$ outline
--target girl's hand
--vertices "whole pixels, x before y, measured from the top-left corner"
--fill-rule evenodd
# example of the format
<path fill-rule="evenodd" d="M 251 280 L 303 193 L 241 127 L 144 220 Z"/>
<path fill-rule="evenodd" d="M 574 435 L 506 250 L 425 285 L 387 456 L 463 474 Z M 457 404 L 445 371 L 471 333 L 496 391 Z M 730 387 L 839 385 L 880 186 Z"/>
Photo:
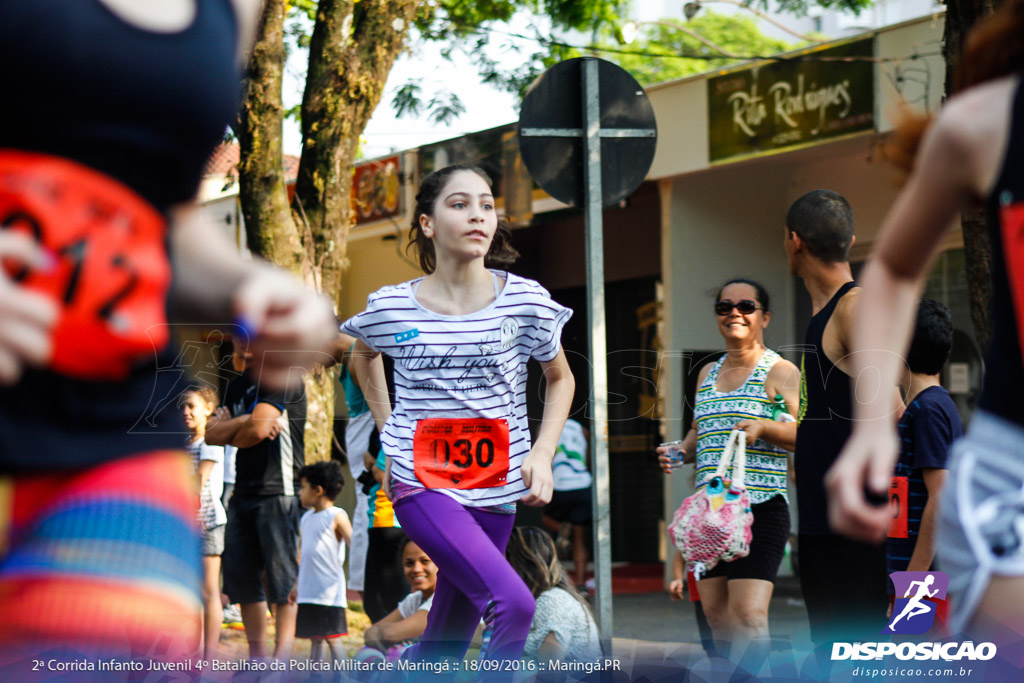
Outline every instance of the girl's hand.
<path fill-rule="evenodd" d="M 41 366 L 47 363 L 52 353 L 52 330 L 57 320 L 58 310 L 53 300 L 37 292 L 21 287 L 10 279 L 6 266 L 19 269 L 23 267 L 45 270 L 52 266 L 49 259 L 41 248 L 26 236 L 2 230 L 0 234 L 0 385 L 12 385 L 17 382 L 26 366 Z"/>
<path fill-rule="evenodd" d="M 684 579 L 675 579 L 671 581 L 668 589 L 668 593 L 673 600 L 678 600 L 683 598 L 683 591 Z"/>
<path fill-rule="evenodd" d="M 524 460 L 521 470 L 523 482 L 529 488 L 529 492 L 520 499 L 526 505 L 538 507 L 548 504 L 551 500 L 553 492 L 553 476 L 551 466 L 553 454 L 539 453 L 534 447 Z"/>
<path fill-rule="evenodd" d="M 741 420 L 734 425 L 734 429 L 746 432 L 748 443 L 760 438 L 764 434 L 765 428 L 764 421 L 760 420 Z"/>
<path fill-rule="evenodd" d="M 289 593 L 288 598 L 288 604 L 293 605 L 297 604 L 297 586 L 294 586 Z"/>
<path fill-rule="evenodd" d="M 855 428 L 838 458 L 824 479 L 829 498 L 829 523 L 835 531 L 856 539 L 880 543 L 885 538 L 892 512 L 887 504 L 889 486 L 899 452 L 899 442 L 894 425 L 886 425 L 861 423 L 863 427 Z M 882 504 L 873 504 L 865 498 L 866 492 L 878 496 Z"/>
<path fill-rule="evenodd" d="M 255 363 L 254 374 L 262 385 L 281 390 L 298 387 L 303 380 L 303 372 L 316 364 L 333 360 L 334 341 L 338 333 L 338 324 L 329 300 L 307 288 L 295 277 L 273 268 L 258 266 L 241 284 L 234 296 L 235 311 L 240 324 L 247 327 L 252 336 L 251 347 Z"/>

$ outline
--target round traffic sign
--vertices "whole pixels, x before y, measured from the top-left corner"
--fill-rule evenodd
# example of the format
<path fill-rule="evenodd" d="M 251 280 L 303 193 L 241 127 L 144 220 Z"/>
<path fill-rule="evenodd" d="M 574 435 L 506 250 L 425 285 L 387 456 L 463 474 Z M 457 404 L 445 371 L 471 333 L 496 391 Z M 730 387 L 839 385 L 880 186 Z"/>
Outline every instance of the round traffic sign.
<path fill-rule="evenodd" d="M 642 182 L 653 160 L 656 146 L 656 123 L 652 106 L 642 87 L 627 71 L 608 61 L 586 57 L 563 61 L 547 70 L 529 88 L 522 104 L 519 125 L 520 150 L 524 163 L 536 182 L 550 195 L 567 204 L 582 207 L 585 201 L 584 172 L 584 112 L 587 94 L 584 87 L 583 64 L 588 60 L 598 62 L 598 93 L 601 166 L 601 203 L 605 206 L 612 205 L 629 196 Z"/>

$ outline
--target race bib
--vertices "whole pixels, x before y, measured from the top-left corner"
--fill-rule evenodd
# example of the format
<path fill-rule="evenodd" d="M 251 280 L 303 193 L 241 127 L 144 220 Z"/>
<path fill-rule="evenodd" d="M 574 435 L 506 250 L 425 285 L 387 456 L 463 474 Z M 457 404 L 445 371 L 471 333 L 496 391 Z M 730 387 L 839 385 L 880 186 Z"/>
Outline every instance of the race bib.
<path fill-rule="evenodd" d="M 506 485 L 509 465 L 509 430 L 507 420 L 473 418 L 469 419 L 425 419 L 417 422 L 413 443 L 414 469 L 418 479 L 428 488 L 477 489 Z"/>
<path fill-rule="evenodd" d="M 1022 357 L 1024 357 L 1024 202 L 1006 203 L 1000 209 L 1000 219 L 1001 223 L 1005 262 L 1009 287 L 1011 293 L 1018 330 L 1018 339 L 1021 346 Z"/>
<path fill-rule="evenodd" d="M 908 504 L 909 488 L 908 478 L 904 476 L 895 476 L 891 480 L 889 497 L 890 501 L 891 516 L 888 533 L 888 538 L 908 538 L 908 520 L 909 508 Z"/>
<path fill-rule="evenodd" d="M 121 183 L 77 163 L 46 155 L 0 150 L 0 229 L 25 233 L 47 249 L 58 259 L 54 270 L 45 273 L 6 265 L 7 275 L 23 286 L 50 296 L 59 304 L 59 316 L 53 332 L 52 370 L 75 378 L 107 381 L 124 379 L 139 360 L 151 357 L 166 345 L 169 337 L 165 308 L 171 273 L 166 246 L 166 221 L 152 206 Z"/>

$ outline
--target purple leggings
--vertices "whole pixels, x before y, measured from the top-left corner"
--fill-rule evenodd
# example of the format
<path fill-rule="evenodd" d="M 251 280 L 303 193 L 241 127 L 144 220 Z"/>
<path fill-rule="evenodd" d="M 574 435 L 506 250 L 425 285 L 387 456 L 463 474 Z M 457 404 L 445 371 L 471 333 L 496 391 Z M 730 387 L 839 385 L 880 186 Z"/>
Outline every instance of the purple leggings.
<path fill-rule="evenodd" d="M 490 659 L 519 659 L 534 615 L 535 602 L 529 589 L 503 556 L 516 516 L 483 511 L 464 506 L 441 492 L 427 490 L 404 498 L 395 505 L 395 510 L 404 531 L 431 559 L 438 568 L 437 582 L 425 632 L 416 646 L 407 654 L 407 658 L 430 661 L 443 657 L 463 658 L 489 600 L 494 602 L 494 629 L 486 655 Z"/>

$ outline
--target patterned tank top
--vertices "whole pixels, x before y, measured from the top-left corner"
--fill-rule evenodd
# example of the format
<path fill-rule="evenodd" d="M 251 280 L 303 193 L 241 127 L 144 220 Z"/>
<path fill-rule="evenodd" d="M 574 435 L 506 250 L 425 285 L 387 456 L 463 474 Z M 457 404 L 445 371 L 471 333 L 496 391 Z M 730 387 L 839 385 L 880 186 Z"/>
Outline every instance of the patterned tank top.
<path fill-rule="evenodd" d="M 730 392 L 719 392 L 716 388 L 719 373 L 726 356 L 722 356 L 712 367 L 704 381 L 698 388 L 694 413 L 694 423 L 697 429 L 696 485 L 699 490 L 714 475 L 730 433 L 738 421 L 748 419 L 772 419 L 772 399 L 767 396 L 764 384 L 769 371 L 781 358 L 776 352 L 767 348 L 742 387 Z M 760 438 L 747 445 L 745 482 L 752 504 L 762 503 L 777 495 L 787 498 L 787 451 Z M 731 467 L 726 476 L 731 479 Z"/>

